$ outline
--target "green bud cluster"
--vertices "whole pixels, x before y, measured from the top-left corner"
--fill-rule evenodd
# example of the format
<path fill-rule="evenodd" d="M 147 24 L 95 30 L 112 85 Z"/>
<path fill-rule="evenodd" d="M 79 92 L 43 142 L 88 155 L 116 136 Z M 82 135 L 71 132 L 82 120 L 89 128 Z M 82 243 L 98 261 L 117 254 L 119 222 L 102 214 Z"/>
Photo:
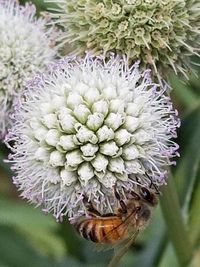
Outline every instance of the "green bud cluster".
<path fill-rule="evenodd" d="M 165 78 L 171 68 L 175 73 L 180 72 L 186 75 L 189 67 L 189 56 L 197 53 L 199 41 L 200 13 L 199 14 L 200 3 L 196 0 L 100 0 L 62 0 L 56 1 L 60 9 L 60 13 L 55 15 L 62 24 L 66 31 L 64 38 L 65 42 L 73 44 L 75 54 L 82 54 L 87 50 L 96 55 L 103 53 L 114 52 L 121 55 L 126 55 L 132 62 L 140 58 L 142 68 L 151 67 L 154 71 L 154 75 Z M 56 2 L 51 0 L 50 2 Z"/>

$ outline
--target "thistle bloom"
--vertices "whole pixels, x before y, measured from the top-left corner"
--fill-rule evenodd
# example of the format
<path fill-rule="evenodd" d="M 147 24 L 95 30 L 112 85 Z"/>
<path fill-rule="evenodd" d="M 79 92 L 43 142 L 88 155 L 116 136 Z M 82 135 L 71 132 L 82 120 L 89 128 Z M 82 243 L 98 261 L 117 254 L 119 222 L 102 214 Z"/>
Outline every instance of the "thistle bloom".
<path fill-rule="evenodd" d="M 14 144 L 11 148 L 13 152 L 10 157 L 15 173 L 14 182 L 22 192 L 22 196 L 35 203 L 42 204 L 47 212 L 53 212 L 58 220 L 64 215 L 68 214 L 69 219 L 79 216 L 85 212 L 83 196 L 87 196 L 101 213 L 114 211 L 117 205 L 116 200 L 113 196 L 113 188 L 115 185 L 124 198 L 137 183 L 148 187 L 152 182 L 159 187 L 166 182 L 166 166 L 172 164 L 171 158 L 177 155 L 177 144 L 170 139 L 176 137 L 176 128 L 179 124 L 176 112 L 173 108 L 169 96 L 165 95 L 164 91 L 151 82 L 149 71 L 142 73 L 138 70 L 138 62 L 129 68 L 126 60 L 121 60 L 114 56 L 106 62 L 101 58 L 95 58 L 89 55 L 82 59 L 68 57 L 63 59 L 55 65 L 51 66 L 48 72 L 37 76 L 29 83 L 26 91 L 17 106 L 13 117 L 14 123 L 13 127 L 6 137 L 7 144 Z"/>
<path fill-rule="evenodd" d="M 110 50 L 122 55 L 127 55 L 128 58 L 133 61 L 140 59 L 143 67 L 150 66 L 159 80 L 163 77 L 166 79 L 169 70 L 182 73 L 186 76 L 190 68 L 189 57 L 195 54 L 199 51 L 200 33 L 200 5 L 199 0 L 124 0 L 120 1 L 116 0 L 103 0 L 99 1 L 89 0 L 61 0 L 57 1 L 49 0 L 46 2 L 53 2 L 57 4 L 60 9 L 52 15 L 57 21 L 57 23 L 62 25 L 67 33 L 63 36 L 65 42 L 72 43 L 75 48 L 74 52 L 80 54 L 87 50 L 93 51 L 96 55 L 100 53 L 107 54 Z"/>
<path fill-rule="evenodd" d="M 0 135 L 2 139 L 10 125 L 10 120 L 9 115 L 12 111 L 12 105 L 14 100 L 23 87 L 27 79 L 35 72 L 39 70 L 43 70 L 45 66 L 51 62 L 55 56 L 56 50 L 52 43 L 56 33 L 52 27 L 47 29 L 46 27 L 47 21 L 44 19 L 36 19 L 35 14 L 36 10 L 35 6 L 31 4 L 27 4 L 24 6 L 20 6 L 16 0 L 5 0 L 7 1 L 0 0 Z"/>

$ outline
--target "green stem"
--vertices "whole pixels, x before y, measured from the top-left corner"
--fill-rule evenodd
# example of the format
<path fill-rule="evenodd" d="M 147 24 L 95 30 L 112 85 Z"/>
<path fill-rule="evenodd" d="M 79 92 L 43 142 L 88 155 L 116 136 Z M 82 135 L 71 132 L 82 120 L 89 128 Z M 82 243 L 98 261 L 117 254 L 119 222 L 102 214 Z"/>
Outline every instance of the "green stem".
<path fill-rule="evenodd" d="M 115 253 L 114 251 L 114 255 L 109 264 L 107 267 L 116 267 L 119 263 L 122 258 L 129 249 L 133 242 L 135 238 L 135 236 L 132 240 L 132 238 L 128 241 L 126 245 L 120 249 Z"/>
<path fill-rule="evenodd" d="M 160 199 L 161 201 L 161 206 L 164 218 L 167 225 L 167 228 L 169 236 L 174 247 L 177 258 L 181 267 L 186 267 L 191 260 L 192 258 L 192 247 L 190 239 L 187 231 L 184 224 L 184 220 L 182 216 L 174 181 L 172 176 L 171 176 L 168 181 L 168 185 L 167 186 L 163 186 L 162 191 L 163 194 Z"/>

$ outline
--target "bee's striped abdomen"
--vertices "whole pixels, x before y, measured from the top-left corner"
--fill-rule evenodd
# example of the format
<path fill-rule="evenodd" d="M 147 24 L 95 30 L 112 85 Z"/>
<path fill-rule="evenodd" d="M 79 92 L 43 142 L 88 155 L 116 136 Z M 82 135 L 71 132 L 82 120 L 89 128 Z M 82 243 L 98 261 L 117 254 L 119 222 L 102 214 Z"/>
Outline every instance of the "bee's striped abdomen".
<path fill-rule="evenodd" d="M 88 240 L 90 240 L 94 242 L 98 242 L 95 231 L 95 228 L 92 221 L 89 219 L 87 219 L 82 221 L 76 225 L 76 228 L 79 234 L 84 238 Z"/>
<path fill-rule="evenodd" d="M 79 234 L 84 238 L 91 241 L 98 243 L 113 243 L 122 238 L 124 234 L 124 228 L 119 226 L 122 224 L 122 220 L 117 217 L 109 217 L 107 218 L 100 218 L 86 219 L 82 221 L 75 226 Z"/>

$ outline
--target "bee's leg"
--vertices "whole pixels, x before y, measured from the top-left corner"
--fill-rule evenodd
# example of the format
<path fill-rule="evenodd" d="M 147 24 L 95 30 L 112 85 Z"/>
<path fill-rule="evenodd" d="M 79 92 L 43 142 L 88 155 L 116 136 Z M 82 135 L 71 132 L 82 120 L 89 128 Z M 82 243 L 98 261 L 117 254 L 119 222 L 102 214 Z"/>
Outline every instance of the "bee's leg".
<path fill-rule="evenodd" d="M 98 210 L 94 208 L 93 203 L 92 205 L 91 201 L 88 200 L 87 196 L 84 195 L 83 201 L 85 206 L 87 209 L 87 214 L 92 217 L 107 217 L 116 216 L 116 214 L 112 213 L 101 214 Z"/>
<path fill-rule="evenodd" d="M 120 214 L 121 212 L 125 214 L 127 213 L 127 207 L 125 203 L 121 198 L 120 194 L 117 192 L 116 187 L 114 187 L 114 192 L 115 196 L 118 201 L 120 205 Z"/>
<path fill-rule="evenodd" d="M 89 201 L 87 196 L 84 195 L 83 198 L 83 202 L 86 208 L 87 208 L 87 212 L 89 216 L 96 217 L 100 217 L 102 216 L 101 213 L 100 213 L 96 210 L 91 202 L 92 201 Z"/>
<path fill-rule="evenodd" d="M 136 176 L 135 175 L 136 182 L 139 183 L 139 178 Z"/>
<path fill-rule="evenodd" d="M 112 217 L 118 215 L 114 213 L 107 213 L 105 214 L 104 214 L 100 217 Z"/>
<path fill-rule="evenodd" d="M 90 208 L 86 211 L 88 211 L 88 215 L 92 217 L 102 217 L 101 213 L 99 213 L 96 209 L 92 208 Z"/>

